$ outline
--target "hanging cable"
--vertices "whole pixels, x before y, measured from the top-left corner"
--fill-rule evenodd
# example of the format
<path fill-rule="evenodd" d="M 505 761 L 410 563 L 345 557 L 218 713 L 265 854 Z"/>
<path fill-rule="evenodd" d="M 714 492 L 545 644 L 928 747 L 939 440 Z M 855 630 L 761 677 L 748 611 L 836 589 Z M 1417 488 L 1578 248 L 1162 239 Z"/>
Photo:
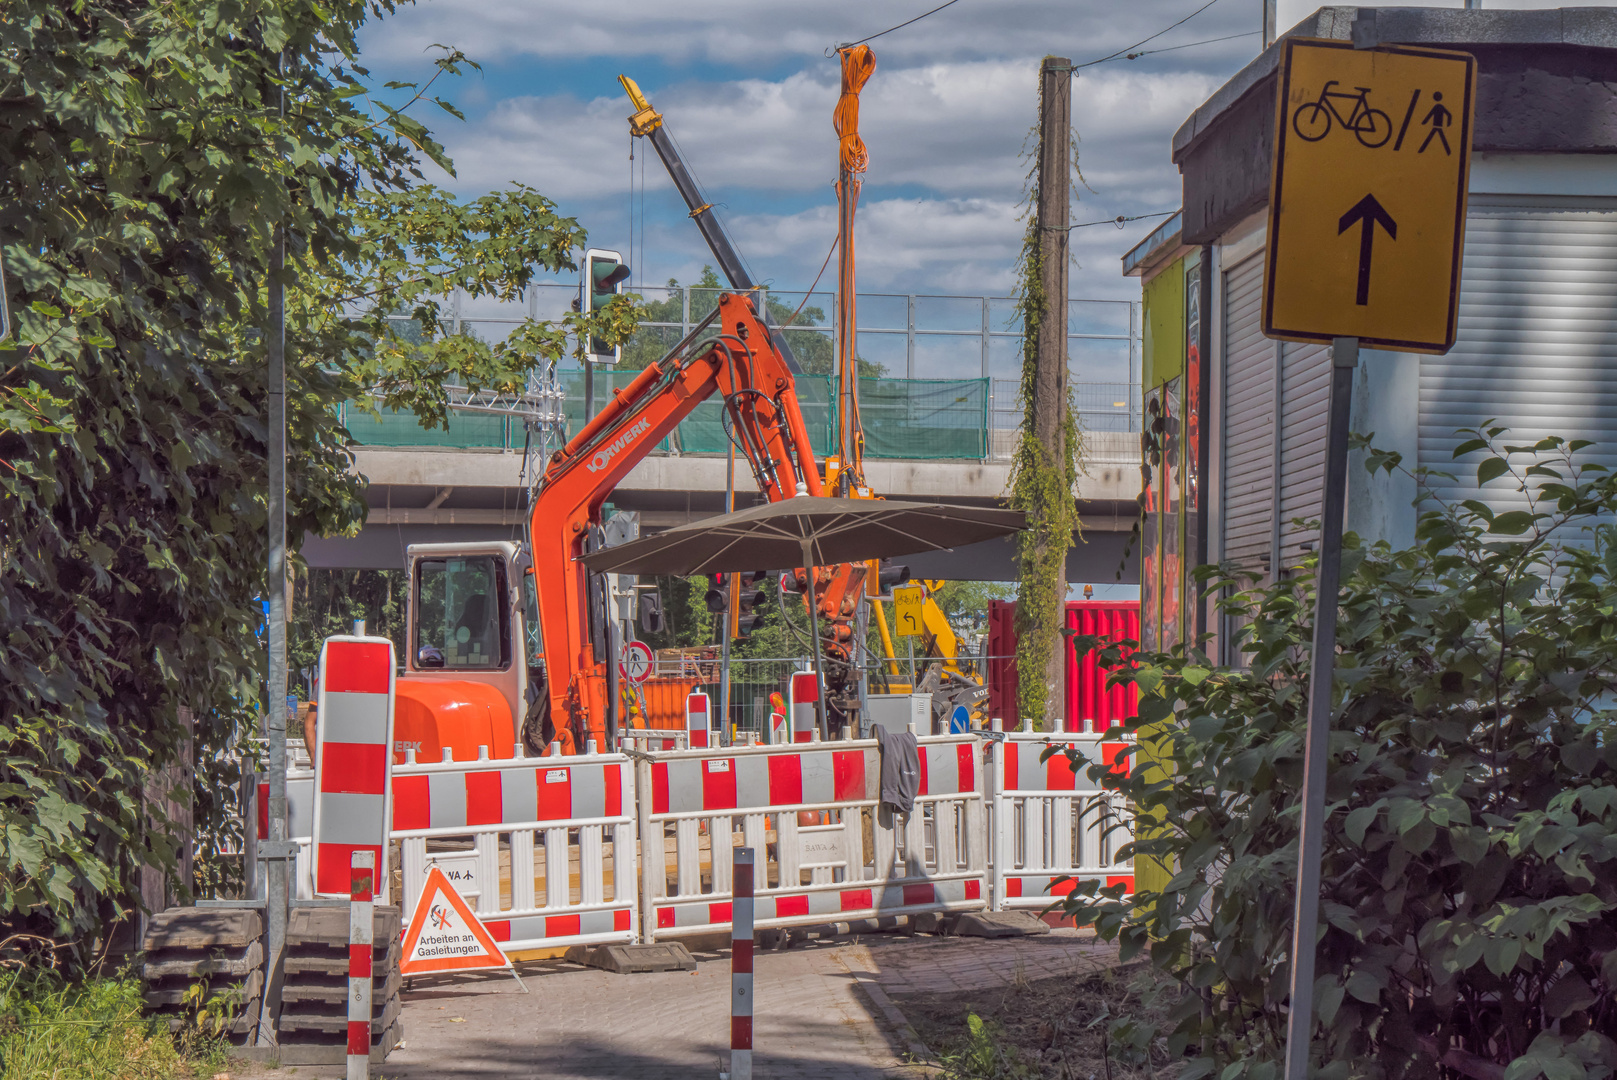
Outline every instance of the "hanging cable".
<path fill-rule="evenodd" d="M 643 153 L 640 157 L 640 260 L 645 261 L 645 156 Z M 645 289 L 645 272 L 639 272 L 635 278 L 640 284 L 640 288 Z"/>
<path fill-rule="evenodd" d="M 791 326 L 798 316 L 804 309 L 828 266 L 830 257 L 836 251 L 840 237 L 834 236 L 826 257 L 810 288 L 805 294 L 803 301 L 793 313 L 779 328 L 783 329 Z"/>
<path fill-rule="evenodd" d="M 635 137 L 631 130 L 629 141 L 628 172 L 628 204 L 627 208 L 628 230 L 628 264 L 632 274 L 637 263 L 634 247 L 635 205 L 634 189 L 635 173 L 634 167 L 635 159 Z"/>

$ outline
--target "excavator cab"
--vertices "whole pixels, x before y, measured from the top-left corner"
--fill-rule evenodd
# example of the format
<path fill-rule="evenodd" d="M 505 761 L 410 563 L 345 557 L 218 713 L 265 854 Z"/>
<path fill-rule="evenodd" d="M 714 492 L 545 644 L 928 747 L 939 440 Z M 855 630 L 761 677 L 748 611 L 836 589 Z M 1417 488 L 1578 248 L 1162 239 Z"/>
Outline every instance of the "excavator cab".
<path fill-rule="evenodd" d="M 536 678 L 542 683 L 542 648 L 537 641 L 538 625 L 523 597 L 533 595 L 525 546 L 509 541 L 412 545 L 406 550 L 409 579 L 405 668 L 396 685 L 395 758 L 402 762 L 405 750 L 415 749 L 419 761 L 438 761 L 448 749 L 456 760 L 475 760 L 484 746 L 492 759 L 514 756 L 519 718 L 527 716 L 530 690 Z"/>

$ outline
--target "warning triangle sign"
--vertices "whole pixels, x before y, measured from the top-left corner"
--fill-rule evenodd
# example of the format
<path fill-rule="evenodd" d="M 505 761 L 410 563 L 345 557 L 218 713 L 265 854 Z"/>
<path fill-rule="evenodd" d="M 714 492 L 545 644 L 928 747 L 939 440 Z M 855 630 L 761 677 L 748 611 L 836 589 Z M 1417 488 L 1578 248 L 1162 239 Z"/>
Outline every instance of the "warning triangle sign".
<path fill-rule="evenodd" d="M 462 971 L 510 967 L 510 961 L 439 867 L 433 866 L 429 873 L 404 939 L 401 973 L 407 975 L 437 972 Z"/>

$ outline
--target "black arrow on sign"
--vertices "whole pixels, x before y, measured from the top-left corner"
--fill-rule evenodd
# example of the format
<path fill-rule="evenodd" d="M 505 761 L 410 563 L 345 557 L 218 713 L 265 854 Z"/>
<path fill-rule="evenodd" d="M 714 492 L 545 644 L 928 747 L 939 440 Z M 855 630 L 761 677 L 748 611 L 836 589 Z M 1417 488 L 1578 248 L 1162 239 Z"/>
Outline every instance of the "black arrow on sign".
<path fill-rule="evenodd" d="M 1368 305 L 1374 226 L 1378 222 L 1394 241 L 1397 236 L 1397 225 L 1373 194 L 1368 194 L 1339 219 L 1339 235 L 1357 223 L 1362 223 L 1359 259 L 1356 304 L 1362 306 Z"/>

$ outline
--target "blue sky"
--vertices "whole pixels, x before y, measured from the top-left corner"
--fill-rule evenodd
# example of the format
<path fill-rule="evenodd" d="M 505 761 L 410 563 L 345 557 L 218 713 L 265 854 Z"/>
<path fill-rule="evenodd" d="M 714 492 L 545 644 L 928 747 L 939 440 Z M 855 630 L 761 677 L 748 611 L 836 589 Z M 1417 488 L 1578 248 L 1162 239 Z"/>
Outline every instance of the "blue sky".
<path fill-rule="evenodd" d="M 588 229 L 593 244 L 633 252 L 634 285 L 692 280 L 711 259 L 649 145 L 636 148 L 636 183 L 644 165 L 644 211 L 630 240 L 629 104 L 615 81 L 620 71 L 635 78 L 658 108 L 756 276 L 784 290 L 807 288 L 835 236 L 835 137 L 830 124 L 840 72 L 826 48 L 884 29 L 936 6 L 937 0 L 771 4 L 750 0 L 683 0 L 678 5 L 612 0 L 422 0 L 369 27 L 361 38 L 363 58 L 379 79 L 417 79 L 430 75 L 429 47 L 437 42 L 461 48 L 484 69 L 438 87 L 466 113 L 466 122 L 423 114 L 456 160 L 458 176 L 432 178 L 468 197 L 520 180 L 547 194 Z M 1038 61 L 1051 53 L 1086 62 L 1127 47 L 1193 12 L 1205 0 L 961 0 L 935 15 L 871 42 L 878 66 L 862 95 L 862 129 L 870 154 L 857 237 L 861 290 L 990 295 L 1010 293 L 1023 229 L 1019 220 L 1026 135 L 1035 121 Z M 1170 136 L 1190 111 L 1258 52 L 1261 0 L 1216 0 L 1205 10 L 1142 48 L 1161 49 L 1236 35 L 1233 39 L 1103 64 L 1081 71 L 1073 86 L 1073 113 L 1083 174 L 1073 221 L 1177 209 L 1181 188 L 1169 151 Z M 1076 230 L 1072 296 L 1136 300 L 1139 283 L 1120 276 L 1119 257 L 1156 225 L 1156 220 Z M 1290 27 L 1316 5 L 1280 0 L 1280 26 Z M 1487 6 L 1555 6 L 1548 2 L 1487 2 Z"/>

